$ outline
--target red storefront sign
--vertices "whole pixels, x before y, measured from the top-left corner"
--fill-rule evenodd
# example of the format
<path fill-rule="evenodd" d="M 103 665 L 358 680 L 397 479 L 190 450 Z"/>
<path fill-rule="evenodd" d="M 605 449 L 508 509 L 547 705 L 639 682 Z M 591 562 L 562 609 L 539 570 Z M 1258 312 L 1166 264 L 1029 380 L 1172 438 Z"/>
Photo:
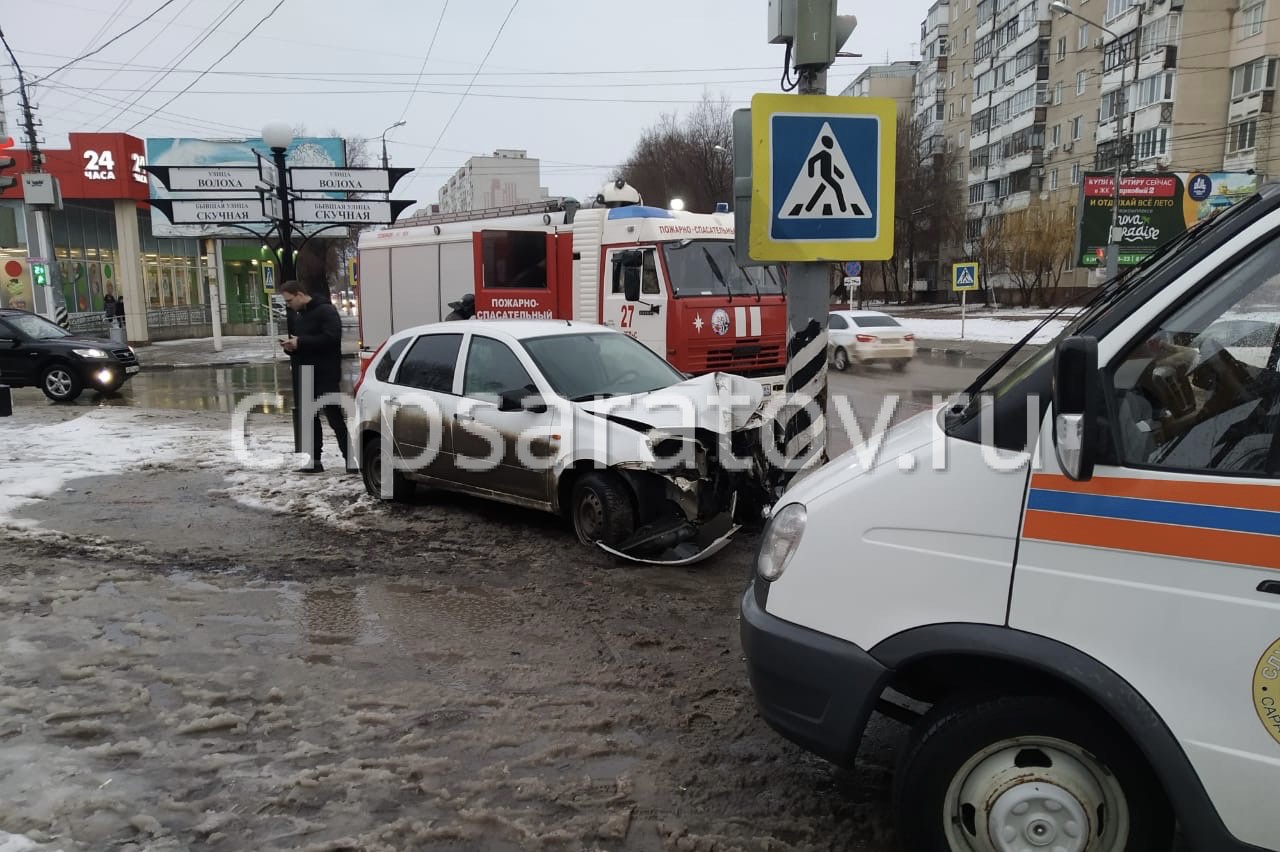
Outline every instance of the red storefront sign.
<path fill-rule="evenodd" d="M 1174 176 L 1126 176 L 1121 179 L 1120 190 L 1121 197 L 1132 198 L 1146 197 L 1157 198 L 1174 198 L 1178 191 L 1178 179 Z M 1112 197 L 1114 180 L 1111 176 L 1086 176 L 1084 183 L 1084 193 L 1086 197 Z"/>
<path fill-rule="evenodd" d="M 44 170 L 58 178 L 63 199 L 90 199 L 147 201 L 149 196 L 144 143 L 142 139 L 121 133 L 70 133 L 69 137 L 70 149 L 41 149 L 45 159 Z M 30 157 L 25 149 L 16 147 L 8 152 L 15 160 L 15 165 L 7 174 L 15 175 L 32 170 Z M 22 200 L 21 183 L 0 192 L 0 198 Z"/>

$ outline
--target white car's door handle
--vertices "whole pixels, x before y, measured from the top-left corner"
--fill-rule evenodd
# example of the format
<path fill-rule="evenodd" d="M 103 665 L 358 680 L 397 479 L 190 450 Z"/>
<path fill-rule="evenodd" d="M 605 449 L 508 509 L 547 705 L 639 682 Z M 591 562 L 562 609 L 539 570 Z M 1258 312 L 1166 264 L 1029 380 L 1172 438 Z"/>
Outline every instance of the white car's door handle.
<path fill-rule="evenodd" d="M 467 413 L 455 412 L 454 417 L 455 421 L 461 421 L 474 422 L 476 419 L 474 415 Z"/>

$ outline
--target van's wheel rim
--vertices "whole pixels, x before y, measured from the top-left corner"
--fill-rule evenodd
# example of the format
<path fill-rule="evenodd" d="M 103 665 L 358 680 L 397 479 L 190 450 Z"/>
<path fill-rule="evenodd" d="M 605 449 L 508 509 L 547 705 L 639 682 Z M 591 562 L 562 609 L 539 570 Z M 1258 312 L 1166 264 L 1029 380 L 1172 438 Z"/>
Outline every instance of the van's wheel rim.
<path fill-rule="evenodd" d="M 605 507 L 600 497 L 594 490 L 587 488 L 582 493 L 576 508 L 576 517 L 579 534 L 588 541 L 595 541 L 599 539 L 605 526 Z"/>
<path fill-rule="evenodd" d="M 66 369 L 51 369 L 46 376 L 45 381 L 45 386 L 52 395 L 59 397 L 64 397 L 70 394 L 72 386 L 73 380 L 70 374 Z"/>
<path fill-rule="evenodd" d="M 1087 752 L 1072 743 L 1048 737 L 1021 737 L 1000 741 L 970 758 L 957 772 L 947 790 L 944 815 L 950 848 L 967 852 L 1022 852 L 1041 849 L 1065 852 L 1085 852 L 1123 848 L 1128 836 L 1129 816 L 1125 797 L 1116 777 Z"/>

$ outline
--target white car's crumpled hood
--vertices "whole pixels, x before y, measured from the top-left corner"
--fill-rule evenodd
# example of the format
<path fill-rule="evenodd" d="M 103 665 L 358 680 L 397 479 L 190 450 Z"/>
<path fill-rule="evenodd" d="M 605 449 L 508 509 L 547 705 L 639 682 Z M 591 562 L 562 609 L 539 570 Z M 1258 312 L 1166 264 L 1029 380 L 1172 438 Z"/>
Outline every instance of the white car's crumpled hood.
<path fill-rule="evenodd" d="M 764 397 L 763 387 L 757 382 L 733 374 L 713 373 L 694 378 L 656 391 L 628 396 L 584 401 L 576 404 L 583 411 L 606 417 L 618 418 L 672 433 L 698 428 L 721 434 L 727 434 L 746 427 L 760 408 Z"/>

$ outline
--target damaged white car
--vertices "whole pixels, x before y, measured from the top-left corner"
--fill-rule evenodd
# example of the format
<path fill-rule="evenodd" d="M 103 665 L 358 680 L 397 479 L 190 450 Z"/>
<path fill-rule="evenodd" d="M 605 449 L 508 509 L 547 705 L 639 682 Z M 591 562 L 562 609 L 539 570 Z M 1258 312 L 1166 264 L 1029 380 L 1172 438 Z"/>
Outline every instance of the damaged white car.
<path fill-rule="evenodd" d="M 352 436 L 367 491 L 380 499 L 406 500 L 418 483 L 565 515 L 582 541 L 636 561 L 675 564 L 694 563 L 719 551 L 743 521 L 758 520 L 768 499 L 769 463 L 761 441 L 772 431 L 760 415 L 764 391 L 758 383 L 724 373 L 689 379 L 638 341 L 606 327 L 563 321 L 470 321 L 425 325 L 392 335 L 367 364 L 356 390 L 356 430 Z"/>

